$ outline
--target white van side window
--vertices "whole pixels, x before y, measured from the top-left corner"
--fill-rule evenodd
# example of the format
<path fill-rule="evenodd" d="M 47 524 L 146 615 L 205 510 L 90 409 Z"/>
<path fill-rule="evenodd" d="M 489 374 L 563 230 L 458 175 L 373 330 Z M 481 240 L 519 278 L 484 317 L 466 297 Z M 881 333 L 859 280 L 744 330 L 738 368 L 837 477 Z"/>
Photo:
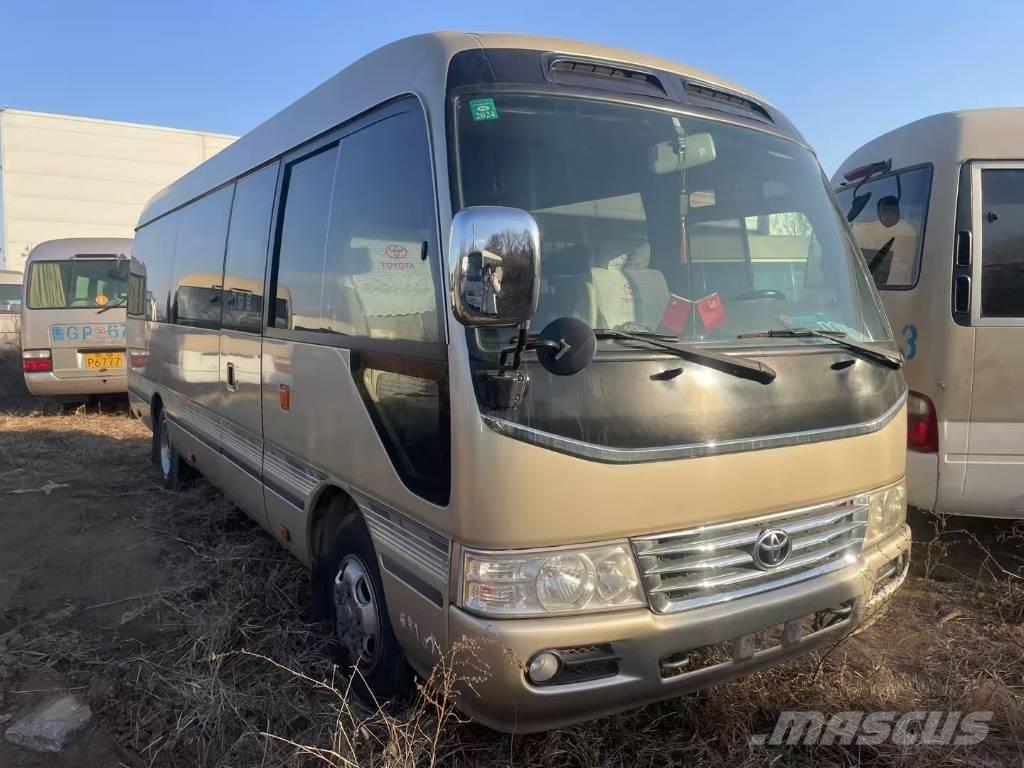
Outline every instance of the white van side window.
<path fill-rule="evenodd" d="M 933 168 L 929 165 L 900 171 L 859 184 L 843 187 L 837 191 L 840 208 L 851 224 L 855 239 L 863 254 L 878 290 L 907 289 L 916 285 L 920 273 L 923 240 Z"/>
<path fill-rule="evenodd" d="M 981 172 L 982 200 L 982 317 L 1024 317 L 1024 170 L 1008 169 L 994 169 Z"/>

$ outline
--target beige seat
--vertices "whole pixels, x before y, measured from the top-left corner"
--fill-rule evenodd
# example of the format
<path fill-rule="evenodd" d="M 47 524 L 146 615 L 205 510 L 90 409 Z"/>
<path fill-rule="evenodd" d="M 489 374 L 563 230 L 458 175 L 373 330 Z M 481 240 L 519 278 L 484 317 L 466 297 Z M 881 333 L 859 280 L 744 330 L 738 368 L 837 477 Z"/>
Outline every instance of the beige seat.
<path fill-rule="evenodd" d="M 590 322 L 592 327 L 617 328 L 621 326 L 640 326 L 649 330 L 657 330 L 669 299 L 670 293 L 662 271 L 649 268 L 650 254 L 649 246 L 645 244 L 634 248 L 630 254 L 620 253 L 606 260 L 605 266 L 593 267 L 590 271 L 591 276 L 589 289 L 591 312 Z"/>

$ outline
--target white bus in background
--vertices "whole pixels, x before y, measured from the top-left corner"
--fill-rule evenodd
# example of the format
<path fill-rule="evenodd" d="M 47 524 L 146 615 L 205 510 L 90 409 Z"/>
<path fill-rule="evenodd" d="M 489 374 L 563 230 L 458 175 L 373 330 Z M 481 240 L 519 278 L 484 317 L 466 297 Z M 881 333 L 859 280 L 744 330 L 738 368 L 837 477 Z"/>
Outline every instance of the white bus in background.
<path fill-rule="evenodd" d="M 22 300 L 22 272 L 10 270 L 0 270 L 0 350 L 15 348 L 19 347 L 20 311 Z"/>
<path fill-rule="evenodd" d="M 846 159 L 832 179 L 838 199 L 881 295 L 889 319 L 901 343 L 909 389 L 907 478 L 910 504 L 925 510 L 951 514 L 1011 518 L 1024 517 L 1024 242 L 1024 109 L 986 109 L 944 113 L 923 118 L 871 140 Z"/>
<path fill-rule="evenodd" d="M 125 369 L 126 306 L 128 299 L 128 277 L 132 238 L 72 238 L 43 242 L 31 251 L 26 263 L 24 300 L 21 312 L 22 357 L 26 385 L 31 394 L 72 397 L 124 393 L 128 390 Z"/>

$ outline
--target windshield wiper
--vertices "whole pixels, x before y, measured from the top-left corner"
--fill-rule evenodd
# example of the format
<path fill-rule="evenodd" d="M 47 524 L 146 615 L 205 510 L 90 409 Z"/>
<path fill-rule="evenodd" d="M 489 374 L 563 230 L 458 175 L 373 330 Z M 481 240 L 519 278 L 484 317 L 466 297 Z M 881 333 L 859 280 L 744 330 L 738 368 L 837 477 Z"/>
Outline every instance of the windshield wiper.
<path fill-rule="evenodd" d="M 614 339 L 644 343 L 659 348 L 684 359 L 731 375 L 765 384 L 771 383 L 777 376 L 776 371 L 766 364 L 748 358 L 723 354 L 682 344 L 677 338 L 669 335 L 646 332 L 628 332 L 609 329 L 594 329 L 595 336 L 599 339 Z"/>
<path fill-rule="evenodd" d="M 895 238 L 892 237 L 878 249 L 868 264 L 868 269 L 872 277 L 879 266 L 894 244 Z"/>
<path fill-rule="evenodd" d="M 96 314 L 102 314 L 107 311 L 118 307 L 123 305 L 126 301 L 126 297 L 122 297 L 122 298 L 111 304 L 109 304 L 101 308 Z"/>
<path fill-rule="evenodd" d="M 871 361 L 892 369 L 900 369 L 904 363 L 901 359 L 876 350 L 845 338 L 846 334 L 838 331 L 827 331 L 805 328 L 796 328 L 794 329 L 777 329 L 765 331 L 740 334 L 737 338 L 763 338 L 767 337 L 796 338 L 822 338 L 833 342 Z"/>

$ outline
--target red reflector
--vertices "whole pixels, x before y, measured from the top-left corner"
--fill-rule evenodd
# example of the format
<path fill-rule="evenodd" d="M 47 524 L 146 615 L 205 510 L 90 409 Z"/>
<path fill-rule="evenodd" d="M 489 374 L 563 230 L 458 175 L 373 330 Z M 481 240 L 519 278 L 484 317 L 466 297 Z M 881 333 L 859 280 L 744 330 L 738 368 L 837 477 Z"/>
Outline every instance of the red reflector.
<path fill-rule="evenodd" d="M 918 393 L 910 392 L 908 401 L 907 445 L 910 450 L 927 453 L 935 453 L 938 449 L 938 434 L 937 415 L 933 402 L 927 397 Z"/>
<path fill-rule="evenodd" d="M 52 361 L 50 357 L 44 358 L 23 358 L 23 370 L 27 373 L 51 372 L 52 368 Z"/>

